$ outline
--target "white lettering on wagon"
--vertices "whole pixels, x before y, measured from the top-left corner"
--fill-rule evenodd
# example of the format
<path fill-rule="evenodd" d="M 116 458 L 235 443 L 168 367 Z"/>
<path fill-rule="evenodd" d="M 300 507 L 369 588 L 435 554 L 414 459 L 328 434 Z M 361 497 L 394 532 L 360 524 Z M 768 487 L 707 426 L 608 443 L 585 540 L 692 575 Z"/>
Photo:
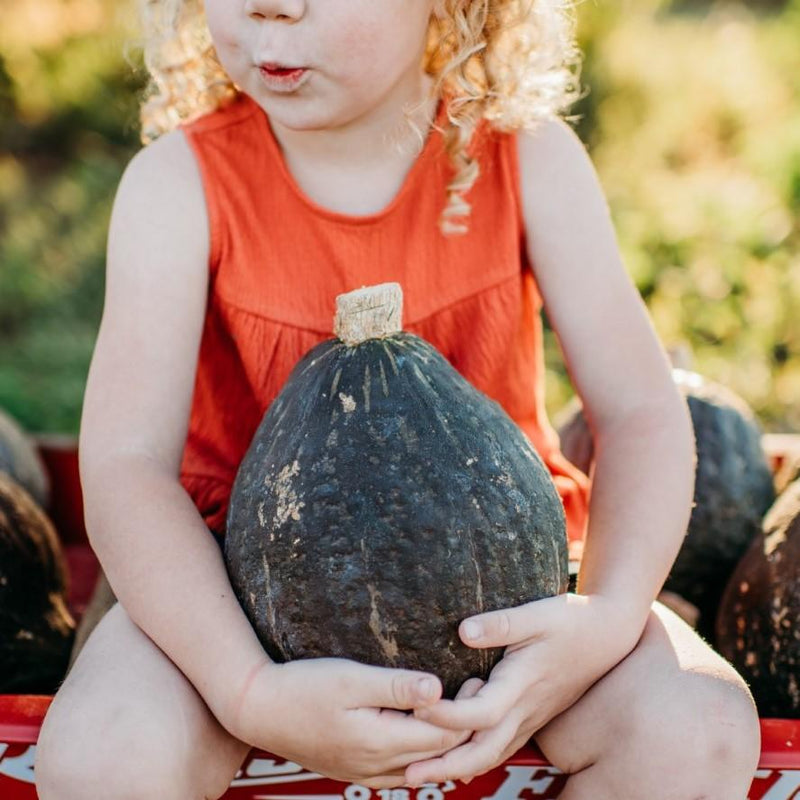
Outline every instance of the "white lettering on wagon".
<path fill-rule="evenodd" d="M 300 795 L 295 794 L 285 795 L 260 795 L 253 795 L 253 800 L 297 800 L 297 798 L 302 798 L 302 800 L 342 800 L 342 794 L 322 795 L 310 795 L 306 794 Z"/>
<path fill-rule="evenodd" d="M 273 759 L 254 758 L 237 773 L 230 786 L 234 787 L 278 784 L 319 779 L 325 777 L 320 774 L 307 771 L 300 765 L 294 762 L 288 761 L 280 763 Z"/>
<path fill-rule="evenodd" d="M 554 767 L 530 766 L 506 766 L 505 769 L 508 775 L 495 793 L 484 800 L 523 800 L 523 792 L 526 797 L 543 797 L 557 776 L 562 773 Z"/>
<path fill-rule="evenodd" d="M 7 743 L 0 743 L 0 776 L 5 776 L 25 783 L 34 784 L 34 766 L 35 746 L 30 746 L 18 756 L 4 758 L 4 754 L 8 747 Z"/>
<path fill-rule="evenodd" d="M 760 800 L 792 800 L 800 790 L 800 770 L 778 770 L 779 778 L 769 789 L 766 794 L 761 796 Z M 756 770 L 755 779 L 769 779 L 776 771 L 767 769 Z"/>
<path fill-rule="evenodd" d="M 349 784 L 344 790 L 342 794 L 331 795 L 263 794 L 255 795 L 253 800 L 372 800 L 374 793 L 378 795 L 379 800 L 411 800 L 411 791 L 405 788 L 383 789 L 374 792 L 368 787 L 357 784 Z M 448 780 L 444 784 L 426 783 L 419 787 L 414 793 L 413 800 L 443 800 L 444 793 L 456 789 L 454 781 Z"/>

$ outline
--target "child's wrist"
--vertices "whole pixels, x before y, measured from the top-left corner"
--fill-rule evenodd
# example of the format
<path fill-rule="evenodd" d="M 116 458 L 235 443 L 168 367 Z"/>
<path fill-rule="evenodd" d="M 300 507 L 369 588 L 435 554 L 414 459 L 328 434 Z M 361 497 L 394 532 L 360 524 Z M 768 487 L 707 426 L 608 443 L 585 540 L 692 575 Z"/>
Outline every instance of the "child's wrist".
<path fill-rule="evenodd" d="M 263 671 L 276 665 L 265 655 L 263 659 L 255 662 L 246 673 L 231 697 L 227 705 L 227 712 L 224 727 L 231 733 L 242 741 L 246 741 L 249 735 L 246 710 L 251 696 L 252 687 Z"/>
<path fill-rule="evenodd" d="M 605 625 L 612 634 L 608 640 L 609 645 L 614 645 L 618 648 L 622 648 L 626 654 L 636 645 L 645 627 L 650 611 L 650 606 L 644 606 L 612 594 L 596 592 L 588 595 L 589 601 L 600 613 L 599 624 Z"/>
<path fill-rule="evenodd" d="M 637 641 L 641 634 L 655 600 L 655 593 L 650 593 L 647 587 L 628 581 L 614 581 L 608 580 L 601 582 L 589 580 L 582 580 L 579 576 L 578 585 L 578 594 L 592 598 L 596 605 L 603 605 L 606 615 L 611 615 L 622 629 L 634 631 Z"/>

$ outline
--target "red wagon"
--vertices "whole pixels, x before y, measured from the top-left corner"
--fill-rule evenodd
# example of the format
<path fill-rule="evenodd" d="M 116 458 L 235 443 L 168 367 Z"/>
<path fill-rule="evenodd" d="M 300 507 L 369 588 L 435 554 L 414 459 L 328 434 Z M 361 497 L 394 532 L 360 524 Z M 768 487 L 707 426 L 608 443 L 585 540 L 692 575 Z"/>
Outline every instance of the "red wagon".
<path fill-rule="evenodd" d="M 527 800 L 556 798 L 564 785 L 565 776 L 549 764 L 535 748 L 526 746 L 497 768 L 465 785 L 450 781 L 440 784 L 427 784 L 415 789 L 408 788 L 373 790 L 363 786 L 334 781 L 307 771 L 297 764 L 258 750 L 252 750 L 222 800 L 405 800 L 453 800 Z M 51 478 L 52 500 L 49 512 L 64 545 L 71 578 L 69 606 L 78 619 L 85 609 L 97 575 L 98 565 L 85 534 L 78 468 L 76 439 L 69 437 L 39 436 L 36 442 Z M 38 731 L 52 697 L 40 695 L 0 695 L 0 800 L 34 800 L 36 796 L 33 765 Z M 761 719 L 762 753 L 749 795 L 749 800 L 800 800 L 800 720 Z M 787 451 L 800 449 L 800 437 L 767 437 L 764 445 L 776 468 Z"/>

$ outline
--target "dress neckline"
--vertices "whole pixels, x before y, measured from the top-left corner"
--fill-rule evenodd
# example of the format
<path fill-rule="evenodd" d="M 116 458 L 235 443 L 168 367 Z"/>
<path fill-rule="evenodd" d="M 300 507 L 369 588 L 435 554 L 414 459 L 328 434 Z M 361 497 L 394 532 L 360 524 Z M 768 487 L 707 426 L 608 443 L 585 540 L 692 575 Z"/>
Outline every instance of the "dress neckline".
<path fill-rule="evenodd" d="M 274 134 L 267 114 L 253 98 L 243 92 L 241 98 L 244 103 L 252 105 L 272 153 L 279 167 L 282 177 L 293 193 L 310 211 L 317 215 L 338 223 L 355 226 L 376 223 L 390 216 L 411 192 L 418 181 L 426 163 L 430 160 L 434 148 L 441 144 L 441 134 L 434 125 L 442 127 L 445 120 L 445 103 L 443 97 L 439 98 L 434 118 L 435 122 L 429 129 L 422 148 L 405 176 L 399 189 L 388 205 L 378 211 L 364 215 L 355 215 L 337 211 L 321 205 L 309 197 L 297 183 L 287 166 L 280 146 Z"/>

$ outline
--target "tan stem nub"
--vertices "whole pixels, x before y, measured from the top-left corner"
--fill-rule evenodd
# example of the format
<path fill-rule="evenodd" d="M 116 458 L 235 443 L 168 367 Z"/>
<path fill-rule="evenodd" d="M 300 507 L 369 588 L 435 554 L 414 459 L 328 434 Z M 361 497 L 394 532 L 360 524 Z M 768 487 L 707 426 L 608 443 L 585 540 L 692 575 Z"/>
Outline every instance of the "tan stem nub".
<path fill-rule="evenodd" d="M 402 289 L 399 283 L 392 282 L 362 288 L 337 296 L 336 301 L 336 313 L 334 321 L 334 334 L 347 345 L 356 345 L 368 339 L 388 336 L 402 330 Z"/>

